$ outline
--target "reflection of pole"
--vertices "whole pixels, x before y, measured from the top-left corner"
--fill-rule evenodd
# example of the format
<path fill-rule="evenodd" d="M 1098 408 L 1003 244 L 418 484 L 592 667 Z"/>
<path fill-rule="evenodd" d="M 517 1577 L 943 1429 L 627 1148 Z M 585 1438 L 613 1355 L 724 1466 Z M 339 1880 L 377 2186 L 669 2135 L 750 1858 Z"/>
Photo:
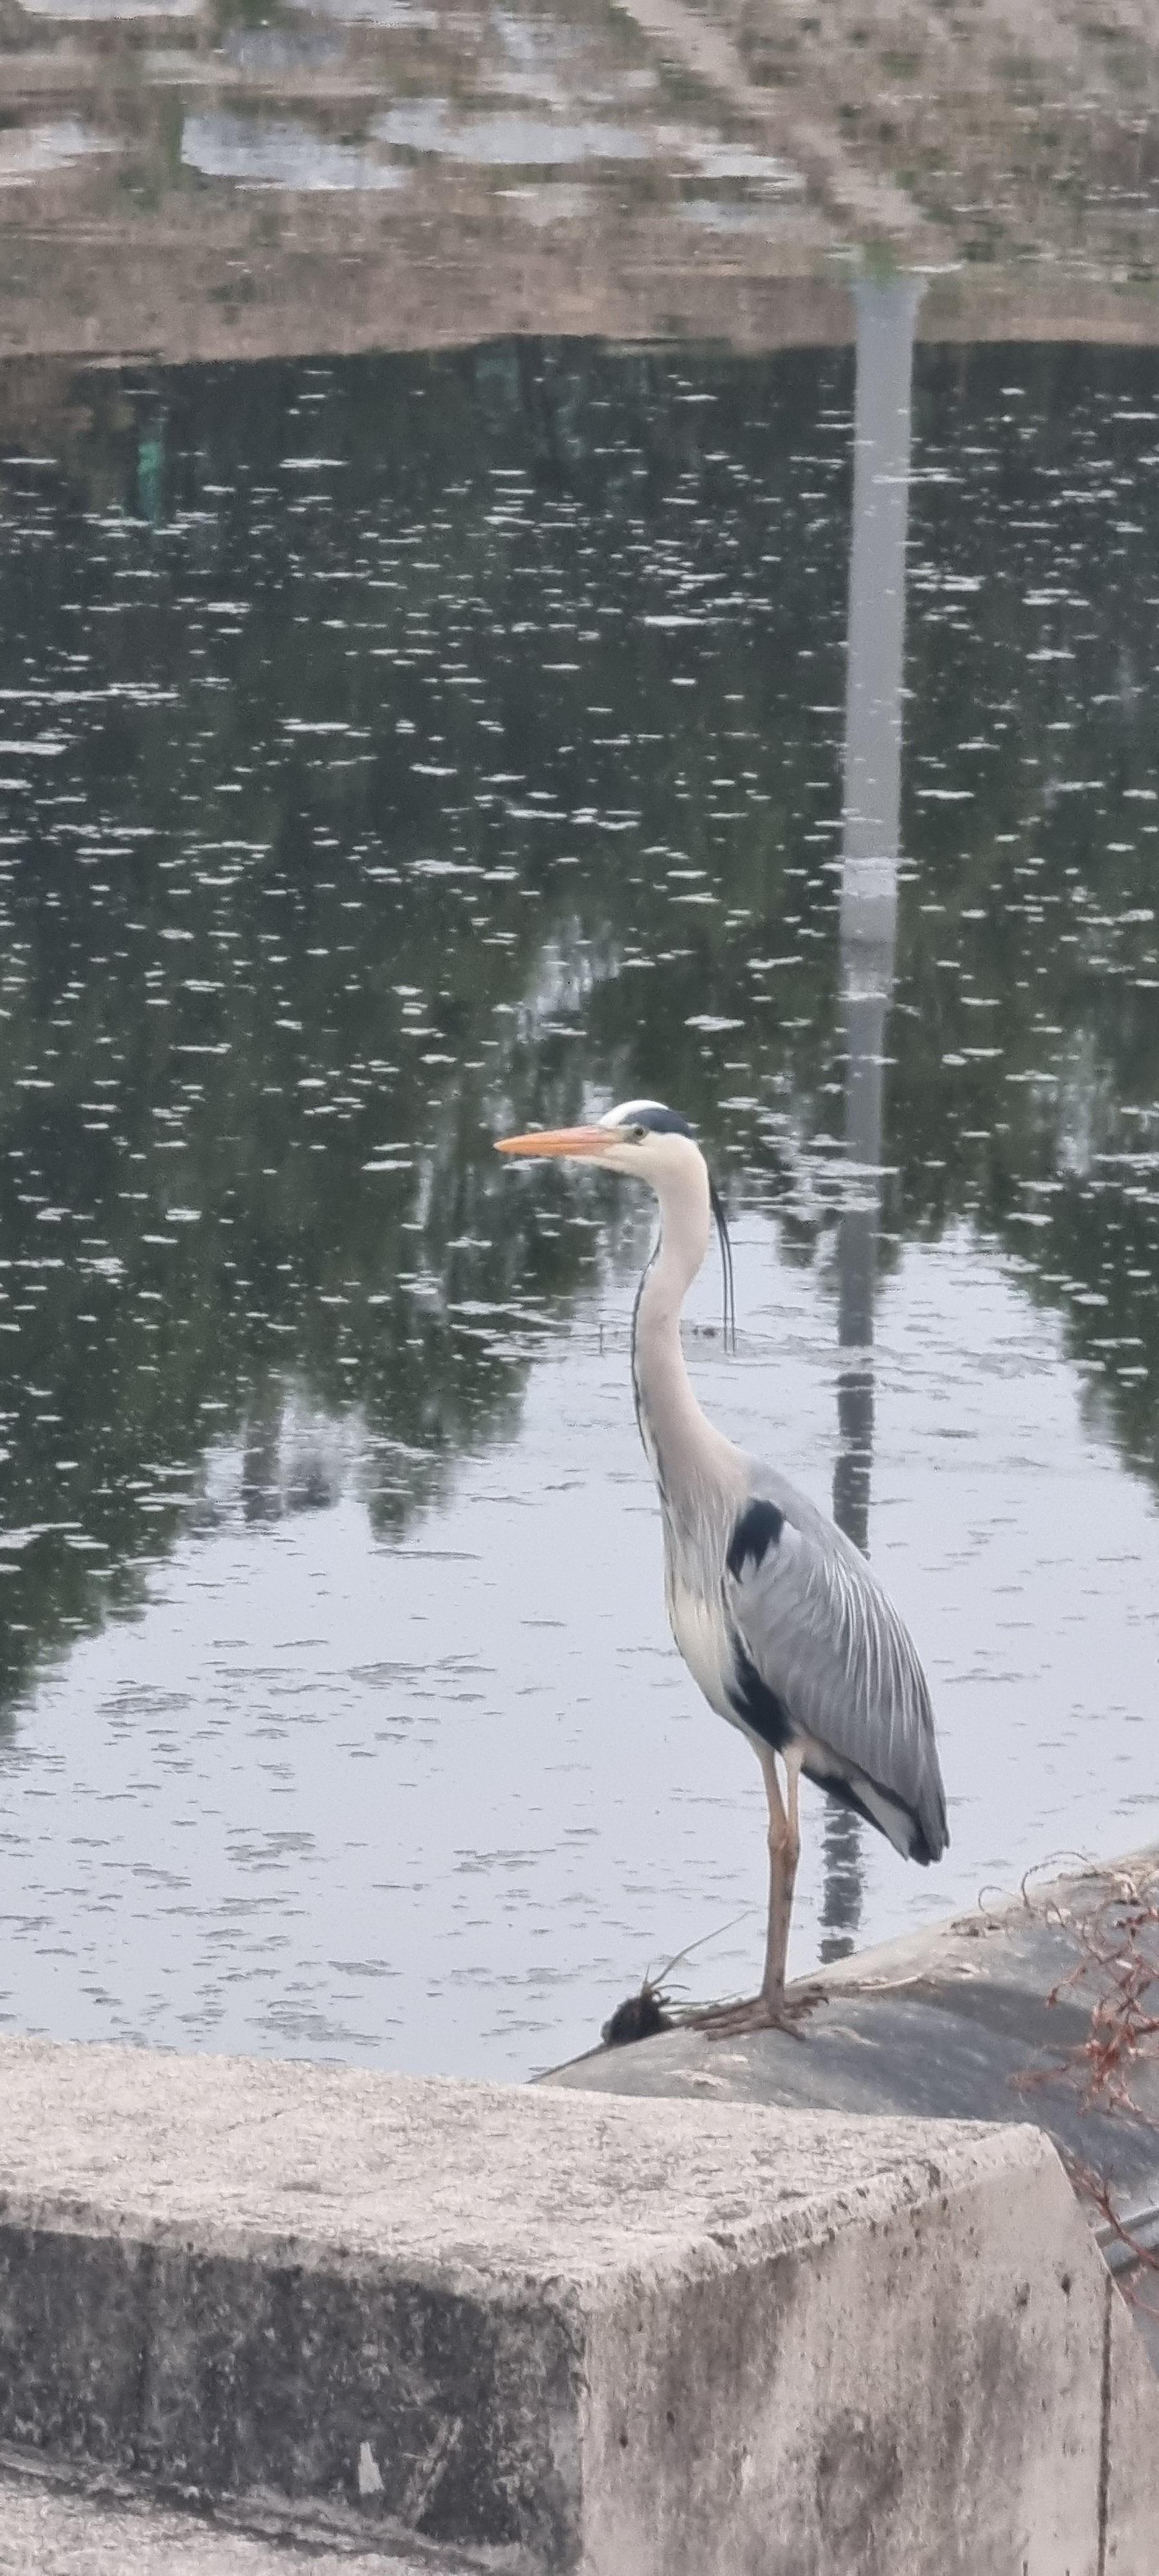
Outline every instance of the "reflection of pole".
<path fill-rule="evenodd" d="M 921 281 L 856 288 L 857 336 L 853 509 L 849 596 L 840 939 L 843 1029 L 846 1051 L 846 1179 L 838 1242 L 840 1370 L 838 1384 L 839 1450 L 834 1470 L 833 1507 L 836 1522 L 863 1551 L 867 1549 L 874 1419 L 873 1330 L 882 1164 L 884 1035 L 894 973 L 900 814 L 906 538 L 910 457 L 910 396 L 913 340 Z M 861 1828 L 856 1816 L 834 1809 L 826 1825 L 823 1959 L 843 1955 L 852 1948 L 862 1911 Z"/>
<path fill-rule="evenodd" d="M 137 489 L 140 514 L 156 527 L 164 515 L 165 425 L 164 416 L 159 416 L 147 427 L 142 428 L 139 435 L 137 462 Z"/>

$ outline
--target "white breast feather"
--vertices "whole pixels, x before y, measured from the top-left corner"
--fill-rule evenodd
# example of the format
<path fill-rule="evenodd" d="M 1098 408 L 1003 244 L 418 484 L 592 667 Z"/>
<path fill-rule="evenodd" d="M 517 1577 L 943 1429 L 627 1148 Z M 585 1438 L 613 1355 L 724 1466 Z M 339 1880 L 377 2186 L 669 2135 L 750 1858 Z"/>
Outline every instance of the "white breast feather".
<path fill-rule="evenodd" d="M 735 1662 L 722 1598 L 712 1603 L 673 1576 L 667 1587 L 668 1608 L 671 1627 L 677 1646 L 704 1696 L 717 1713 L 737 1724 L 737 1715 L 729 1694 L 735 1675 Z"/>

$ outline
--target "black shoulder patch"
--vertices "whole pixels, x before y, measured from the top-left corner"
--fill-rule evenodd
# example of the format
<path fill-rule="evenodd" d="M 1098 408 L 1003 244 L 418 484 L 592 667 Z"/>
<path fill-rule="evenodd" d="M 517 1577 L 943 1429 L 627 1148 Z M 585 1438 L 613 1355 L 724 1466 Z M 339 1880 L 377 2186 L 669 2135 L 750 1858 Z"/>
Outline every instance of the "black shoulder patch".
<path fill-rule="evenodd" d="M 759 1568 L 769 1548 L 779 1543 L 784 1523 L 783 1513 L 768 1499 L 756 1498 L 746 1507 L 734 1527 L 726 1558 L 728 1571 L 736 1580 L 742 1577 L 746 1559 L 751 1557 L 755 1569 Z"/>

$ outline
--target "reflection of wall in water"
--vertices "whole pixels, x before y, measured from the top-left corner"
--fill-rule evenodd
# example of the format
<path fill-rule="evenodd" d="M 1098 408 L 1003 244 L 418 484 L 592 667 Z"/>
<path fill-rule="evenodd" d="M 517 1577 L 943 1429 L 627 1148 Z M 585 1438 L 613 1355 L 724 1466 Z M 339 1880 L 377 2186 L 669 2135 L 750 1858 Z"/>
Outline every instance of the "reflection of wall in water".
<path fill-rule="evenodd" d="M 1020 10 L 1016 59 L 991 8 L 952 12 L 831 0 L 823 19 L 729 5 L 711 15 L 633 0 L 612 11 L 567 0 L 465 12 L 436 0 L 305 0 L 267 11 L 238 0 L 5 0 L 0 9 L 0 185 L 18 256 L 0 266 L 0 355 L 161 353 L 168 361 L 457 344 L 532 331 L 641 344 L 681 336 L 767 349 L 845 340 L 848 304 L 835 269 L 853 241 L 889 240 L 904 258 L 933 263 L 928 328 L 954 339 L 1156 338 L 1154 168 L 1143 143 L 1159 96 L 1154 14 L 1122 0 L 1111 27 L 1069 11 L 1061 82 L 1055 12 Z M 1027 145 L 1044 98 L 1050 97 L 1050 149 Z"/>
<path fill-rule="evenodd" d="M 905 590 L 912 348 L 921 283 L 906 281 L 857 289 L 857 353 L 852 530 L 849 594 L 840 941 L 843 1033 L 846 1050 L 846 1180 L 838 1242 L 840 1371 L 838 1382 L 839 1449 L 834 1471 L 833 1508 L 836 1521 L 863 1551 L 867 1549 L 874 1427 L 873 1324 L 881 1193 L 885 1026 L 894 976 L 900 819 Z M 833 1808 L 826 1823 L 822 1958 L 841 1956 L 852 1948 L 862 1909 L 861 1826 L 855 1815 Z"/>

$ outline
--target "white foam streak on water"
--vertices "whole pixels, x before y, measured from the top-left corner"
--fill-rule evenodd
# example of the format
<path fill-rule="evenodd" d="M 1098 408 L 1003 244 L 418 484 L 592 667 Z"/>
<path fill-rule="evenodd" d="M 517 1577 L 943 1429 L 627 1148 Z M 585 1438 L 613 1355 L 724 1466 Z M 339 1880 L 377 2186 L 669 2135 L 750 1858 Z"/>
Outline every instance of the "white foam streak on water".
<path fill-rule="evenodd" d="M 644 1968 L 749 1905 L 747 1921 L 692 1967 L 702 1993 L 751 1979 L 762 1946 L 763 1800 L 752 1754 L 700 1704 L 664 1628 L 656 1506 L 634 1433 L 621 1328 L 599 1345 L 590 1311 L 532 1371 L 517 1439 L 459 1467 L 453 1498 L 396 1547 L 376 1543 L 358 1497 L 256 1529 L 235 1516 L 153 1568 L 143 1611 L 84 1642 L 40 1684 L 34 1712 L 3 1756 L 4 2016 L 66 2036 L 331 2055 L 405 2067 L 516 2074 L 580 2048 Z M 921 1875 L 866 1833 L 863 1939 L 973 1904 L 983 1884 L 1011 1886 L 1052 1848 L 1108 1853 L 1144 1840 L 1159 1824 L 1144 1731 L 1153 1722 L 1158 1636 L 1154 1503 L 1083 1421 L 1082 1390 L 1052 1318 L 1027 1303 L 1012 1266 L 963 1234 L 906 1253 L 881 1302 L 872 1553 L 923 1646 L 939 1710 L 954 1843 L 942 1868 Z M 751 1337 L 735 1362 L 700 1340 L 691 1347 L 705 1402 L 724 1427 L 828 1500 L 836 1437 L 833 1319 L 812 1272 L 782 1261 L 772 1229 L 751 1215 L 738 1230 L 739 1300 Z M 823 1892 L 823 1802 L 809 1795 L 794 1952 L 798 1969 L 816 1959 Z M 697 1311 L 712 1316 L 717 1283 L 704 1280 Z"/>
<path fill-rule="evenodd" d="M 197 17 L 202 13 L 203 0 L 18 0 L 26 14 L 39 18 L 73 22 L 99 23 L 143 18 L 166 19 L 183 19 Z"/>

